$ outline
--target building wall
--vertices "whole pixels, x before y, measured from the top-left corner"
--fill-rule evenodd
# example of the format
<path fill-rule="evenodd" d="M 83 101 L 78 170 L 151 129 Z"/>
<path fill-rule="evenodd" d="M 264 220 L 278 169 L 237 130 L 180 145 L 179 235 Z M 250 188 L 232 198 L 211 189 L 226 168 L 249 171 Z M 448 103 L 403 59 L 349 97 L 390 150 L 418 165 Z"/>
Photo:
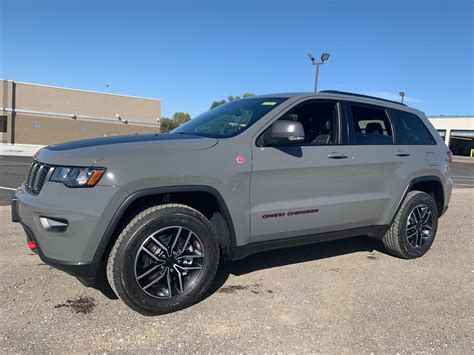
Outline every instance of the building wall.
<path fill-rule="evenodd" d="M 439 117 L 428 117 L 428 118 L 435 128 L 435 129 L 439 130 L 446 131 L 445 137 L 445 141 L 448 147 L 450 143 L 451 131 L 470 131 L 474 130 L 474 117 L 469 116 L 463 117 L 456 117 L 443 116 Z"/>
<path fill-rule="evenodd" d="M 474 157 L 474 116 L 456 117 L 439 116 L 429 118 L 433 125 L 444 138 L 447 145 L 454 155 L 458 155 Z"/>
<path fill-rule="evenodd" d="M 13 138 L 14 143 L 31 144 L 51 144 L 65 141 L 111 135 L 159 132 L 159 125 L 156 120 L 161 117 L 161 100 L 153 99 L 54 87 L 41 85 L 0 80 L 0 116 L 7 116 L 7 132 L 0 133 L 0 142 L 11 143 Z M 120 117 L 122 122 L 117 119 L 117 113 Z M 71 115 L 75 115 L 76 119 L 72 119 Z"/>
<path fill-rule="evenodd" d="M 76 120 L 61 118 L 26 115 L 17 115 L 15 132 L 16 139 L 16 143 L 46 145 L 68 141 L 97 137 L 132 134 L 149 133 L 159 133 L 159 127 L 155 122 L 154 126 L 130 124 L 125 124 L 118 122 L 103 122 L 91 120 L 77 119 Z"/>

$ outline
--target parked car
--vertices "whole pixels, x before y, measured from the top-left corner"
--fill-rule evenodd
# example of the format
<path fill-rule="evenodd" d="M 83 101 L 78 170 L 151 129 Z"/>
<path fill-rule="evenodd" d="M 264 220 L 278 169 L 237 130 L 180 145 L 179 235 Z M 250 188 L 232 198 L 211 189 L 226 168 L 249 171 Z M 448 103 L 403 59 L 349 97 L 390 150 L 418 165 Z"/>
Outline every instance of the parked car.
<path fill-rule="evenodd" d="M 12 201 L 13 221 L 21 223 L 25 230 L 29 247 L 46 263 L 74 275 L 86 285 L 98 288 L 108 281 L 118 296 L 131 308 L 143 314 L 160 314 L 178 310 L 197 302 L 210 287 L 221 261 L 240 259 L 259 251 L 363 235 L 380 239 L 390 254 L 407 259 L 420 257 L 430 249 L 436 235 L 438 219 L 448 208 L 453 183 L 449 176 L 451 153 L 423 113 L 399 103 L 361 95 L 331 91 L 315 94 L 283 94 L 252 97 L 227 103 L 196 117 L 169 134 L 158 134 L 106 137 L 51 145 L 39 151 L 34 158 L 25 181 L 16 191 Z"/>

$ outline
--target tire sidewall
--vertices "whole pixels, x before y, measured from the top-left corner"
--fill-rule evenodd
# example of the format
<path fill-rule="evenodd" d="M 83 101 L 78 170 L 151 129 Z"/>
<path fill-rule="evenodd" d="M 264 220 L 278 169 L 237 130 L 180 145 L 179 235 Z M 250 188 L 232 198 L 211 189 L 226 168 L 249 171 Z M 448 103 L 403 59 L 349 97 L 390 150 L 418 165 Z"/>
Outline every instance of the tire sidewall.
<path fill-rule="evenodd" d="M 200 297 L 209 286 L 218 261 L 218 249 L 216 245 L 214 230 L 202 220 L 178 208 L 179 209 L 157 211 L 147 216 L 131 229 L 123 242 L 119 247 L 117 256 L 120 261 L 118 269 L 119 282 L 117 286 L 120 293 L 124 293 L 128 300 L 133 303 L 136 307 L 144 310 L 148 313 L 166 313 L 187 307 Z M 194 232 L 200 239 L 205 257 L 203 263 L 203 269 L 191 288 L 180 294 L 169 299 L 153 297 L 141 289 L 135 277 L 135 259 L 138 251 L 142 244 L 152 233 L 164 228 L 172 226 L 182 226 Z"/>
<path fill-rule="evenodd" d="M 401 212 L 402 213 L 399 233 L 401 244 L 405 252 L 413 258 L 421 257 L 429 250 L 434 241 L 437 232 L 438 222 L 438 210 L 435 202 L 431 196 L 423 192 L 419 192 L 410 199 Z M 407 236 L 406 225 L 410 214 L 417 205 L 426 205 L 432 214 L 433 226 L 431 238 L 422 246 L 418 248 L 413 247 L 409 242 Z"/>

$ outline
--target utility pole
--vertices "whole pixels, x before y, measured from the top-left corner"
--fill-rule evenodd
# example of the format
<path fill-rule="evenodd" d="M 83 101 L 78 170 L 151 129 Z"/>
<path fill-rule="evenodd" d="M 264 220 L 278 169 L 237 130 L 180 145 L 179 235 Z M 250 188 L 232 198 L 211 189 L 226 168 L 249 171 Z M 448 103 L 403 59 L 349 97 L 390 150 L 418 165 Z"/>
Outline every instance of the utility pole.
<path fill-rule="evenodd" d="M 314 88 L 314 92 L 317 93 L 318 82 L 319 72 L 319 66 L 323 64 L 324 64 L 324 62 L 328 60 L 330 55 L 329 53 L 323 52 L 321 56 L 321 61 L 319 62 L 317 62 L 313 55 L 310 53 L 308 53 L 308 57 L 312 63 L 316 68 L 315 79 Z"/>
<path fill-rule="evenodd" d="M 399 95 L 401 98 L 401 103 L 405 102 L 404 101 L 405 94 L 402 90 L 400 93 L 399 91 Z"/>
<path fill-rule="evenodd" d="M 11 105 L 12 109 L 11 116 L 11 137 L 10 142 L 12 145 L 15 144 L 15 138 L 16 132 L 15 134 L 16 122 L 16 93 L 17 95 L 16 88 L 16 82 L 12 81 L 12 92 Z"/>

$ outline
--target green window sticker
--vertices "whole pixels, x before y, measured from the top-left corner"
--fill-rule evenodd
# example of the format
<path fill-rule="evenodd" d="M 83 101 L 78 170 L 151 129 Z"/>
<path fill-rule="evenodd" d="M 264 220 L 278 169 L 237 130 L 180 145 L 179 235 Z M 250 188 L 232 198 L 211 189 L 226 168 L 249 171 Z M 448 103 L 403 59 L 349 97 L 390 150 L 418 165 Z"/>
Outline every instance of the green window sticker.
<path fill-rule="evenodd" d="M 265 101 L 267 102 L 263 102 L 262 105 L 265 105 L 272 106 L 277 104 L 277 102 L 273 101 Z"/>

